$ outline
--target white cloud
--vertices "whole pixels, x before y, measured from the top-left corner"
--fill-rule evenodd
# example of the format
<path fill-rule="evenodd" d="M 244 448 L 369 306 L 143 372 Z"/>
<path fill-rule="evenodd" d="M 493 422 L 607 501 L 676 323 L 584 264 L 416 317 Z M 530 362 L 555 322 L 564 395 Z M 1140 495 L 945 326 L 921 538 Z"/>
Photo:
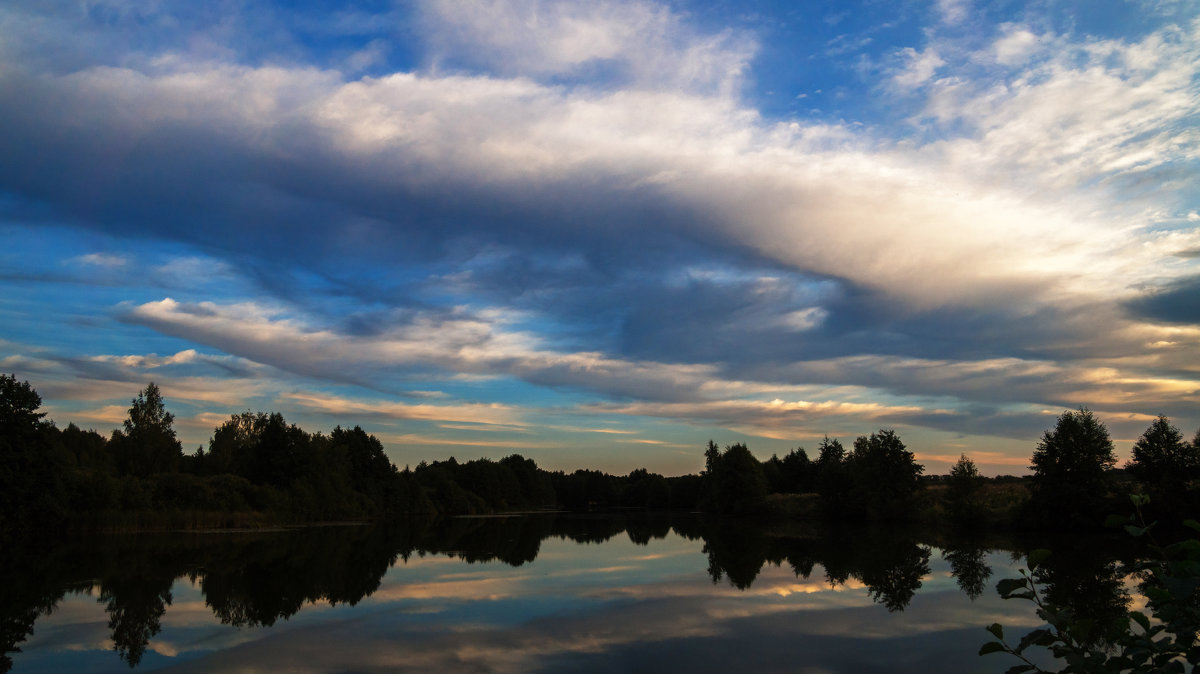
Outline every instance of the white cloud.
<path fill-rule="evenodd" d="M 942 22 L 948 24 L 954 24 L 961 23 L 968 15 L 970 8 L 970 0 L 937 0 L 937 5 Z"/>
<path fill-rule="evenodd" d="M 158 266 L 153 269 L 154 278 L 159 284 L 171 287 L 193 288 L 217 280 L 232 280 L 237 278 L 237 274 L 229 264 L 221 260 L 208 257 L 191 256 L 174 258 L 163 264 Z"/>
<path fill-rule="evenodd" d="M 544 194 L 580 194 L 608 209 L 632 194 L 677 209 L 680 217 L 654 223 L 685 236 L 749 250 L 794 269 L 848 279 L 918 307 L 992 305 L 1000 298 L 1062 299 L 1064 291 L 1111 295 L 1146 279 L 1135 270 L 1152 268 L 1131 225 L 1147 224 L 1144 214 L 1100 208 L 1095 187 L 1084 200 L 1070 191 L 1111 175 L 1138 172 L 1196 157 L 1198 140 L 1194 125 L 1197 52 L 1191 36 L 1162 37 L 1159 70 L 1108 68 L 1099 61 L 1075 68 L 1077 49 L 1010 78 L 1003 87 L 982 87 L 958 77 L 932 78 L 945 64 L 936 47 L 909 51 L 910 66 L 897 81 L 932 88 L 927 115 L 942 126 L 967 126 L 969 135 L 931 146 L 891 145 L 847 127 L 767 123 L 728 92 L 665 87 L 611 91 L 539 83 L 531 79 L 403 73 L 346 82 L 337 73 L 274 67 L 195 67 L 152 75 L 122 69 L 96 68 L 40 84 L 71 100 L 100 138 L 137 138 L 158 127 L 195 128 L 260 157 L 333 166 L 363 177 L 364 188 L 389 194 L 431 191 L 479 192 L 526 212 L 529 226 L 560 221 L 540 212 L 554 205 Z M 532 3 L 504 19 L 551 33 L 596 30 L 601 35 L 624 35 L 626 23 L 677 27 L 678 18 L 647 7 L 619 20 L 620 13 Z M 438 19 L 474 35 L 500 5 L 487 5 L 477 13 L 440 4 Z M 687 78 L 686 55 L 714 38 L 690 34 L 658 47 Z M 611 48 L 598 36 L 562 53 L 551 50 L 547 67 L 563 67 Z M 1133 276 L 1117 276 L 1096 261 L 1125 259 Z M 740 52 L 712 52 L 730 68 L 742 67 Z M 1136 45 L 1092 43 L 1089 48 L 1131 53 Z M 379 227 L 389 228 L 388 214 L 370 214 Z M 591 227 L 585 211 L 570 226 Z M 639 212 L 630 206 L 630 228 Z"/>
<path fill-rule="evenodd" d="M 90 266 L 94 266 L 109 269 L 114 269 L 121 268 L 128 264 L 128 259 L 120 255 L 108 253 L 90 253 L 72 259 L 72 261 L 76 263 Z"/>
<path fill-rule="evenodd" d="M 279 395 L 281 402 L 326 414 L 360 418 L 365 415 L 376 415 L 394 419 L 424 420 L 479 424 L 481 428 L 491 426 L 522 427 L 528 424 L 522 420 L 521 411 L 509 405 L 494 403 L 468 403 L 435 405 L 425 404 L 409 404 L 390 401 L 370 401 L 314 392 L 292 392 Z"/>
<path fill-rule="evenodd" d="M 911 48 L 904 48 L 900 54 L 905 61 L 904 68 L 892 77 L 893 84 L 901 90 L 907 90 L 917 88 L 930 80 L 938 69 L 946 63 L 933 48 L 928 48 L 920 53 Z"/>
<path fill-rule="evenodd" d="M 607 65 L 632 80 L 621 84 L 640 86 L 672 86 L 691 90 L 730 91 L 736 86 L 756 46 L 751 40 L 728 31 L 713 35 L 696 34 L 669 8 L 655 3 L 624 0 L 618 1 L 579 3 L 560 0 L 524 0 L 463 3 L 450 0 L 440 0 L 423 4 L 429 37 L 445 54 L 482 65 L 485 69 L 507 75 L 532 76 L 583 74 L 582 69 L 590 65 Z"/>
<path fill-rule="evenodd" d="M 1184 30 L 1170 26 L 1137 42 L 1101 39 L 1076 45 L 1051 36 L 1056 52 L 1019 70 L 1000 73 L 1002 80 L 949 78 L 939 83 L 931 94 L 926 113 L 944 125 L 967 124 L 973 133 L 941 145 L 947 165 L 983 178 L 1002 176 L 1005 183 L 1027 189 L 1065 193 L 1089 185 L 1200 159 L 1200 134 L 1197 129 L 1200 63 L 1200 26 L 1200 22 Z M 1025 29 L 1010 29 L 987 52 L 1012 64 L 1021 62 L 1034 43 Z M 1093 204 L 1104 188 L 1086 190 Z M 1177 189 L 1170 180 L 1162 182 L 1165 189 Z"/>
<path fill-rule="evenodd" d="M 1040 45 L 1040 38 L 1022 26 L 1009 26 L 1003 37 L 996 41 L 993 45 L 993 49 L 996 61 L 1002 65 L 1011 66 L 1019 65 L 1029 60 Z"/>
<path fill-rule="evenodd" d="M 605 393 L 654 398 L 688 396 L 716 374 L 713 366 L 630 361 L 592 352 L 561 353 L 545 348 L 539 339 L 527 333 L 504 330 L 503 315 L 487 318 L 487 312 L 449 316 L 419 315 L 407 324 L 384 334 L 367 337 L 347 336 L 325 328 L 313 327 L 298 319 L 286 317 L 279 310 L 248 303 L 221 305 L 210 303 L 187 305 L 168 299 L 132 307 L 128 312 L 129 319 L 236 355 L 302 375 L 362 383 L 380 375 L 380 367 L 397 371 L 434 367 L 455 373 L 510 375 L 545 385 L 580 387 Z"/>
<path fill-rule="evenodd" d="M 830 277 L 882 296 L 896 312 L 999 308 L 1018 319 L 1059 308 L 1111 307 L 1057 333 L 1051 346 L 1156 344 L 1181 363 L 1195 353 L 1195 337 L 1136 325 L 1110 308 L 1155 284 L 1195 272 L 1185 261 L 1163 262 L 1176 251 L 1200 248 L 1195 230 L 1164 234 L 1152 230 L 1166 203 L 1188 194 L 1200 153 L 1197 115 L 1200 25 L 1162 29 L 1136 41 L 1071 39 L 1014 24 L 968 58 L 938 39 L 901 53 L 907 65 L 890 83 L 927 99 L 917 136 L 898 141 L 851 124 L 767 121 L 737 94 L 754 42 L 734 33 L 700 34 L 669 9 L 641 3 L 528 3 L 431 3 L 422 7 L 441 57 L 460 71 L 433 61 L 424 70 L 348 80 L 342 72 L 300 67 L 231 65 L 167 54 L 150 67 L 94 67 L 59 76 L 34 73 L 13 62 L 0 71 L 0 110 L 40 133 L 16 134 L 36 140 L 83 129 L 60 159 L 94 173 L 92 157 L 122 155 L 108 179 L 157 175 L 137 144 L 168 135 L 226 159 L 225 167 L 275 167 L 294 181 L 225 176 L 183 152 L 168 162 L 201 189 L 213 172 L 221 189 L 239 180 L 237 196 L 251 203 L 261 194 L 307 206 L 310 188 L 337 179 L 354 188 L 310 198 L 333 201 L 356 223 L 368 222 L 381 236 L 344 236 L 335 248 L 348 259 L 390 253 L 388 233 L 427 225 L 407 212 L 409 195 L 445 195 L 444 201 L 486 200 L 490 210 L 514 214 L 519 236 L 578 245 L 667 233 L 712 249 L 737 251 L 786 269 Z M 433 367 L 468 376 L 512 376 L 548 386 L 581 387 L 607 395 L 695 406 L 695 414 L 722 414 L 712 384 L 747 395 L 775 384 L 725 381 L 717 366 L 639 361 L 586 350 L 562 352 L 481 312 L 429 313 L 378 337 L 352 337 L 264 304 L 187 304 L 166 300 L 130 308 L 131 320 L 292 372 L 333 381 L 364 381 L 389 368 Z M 1099 385 L 1078 371 L 1101 372 L 1112 384 L 1103 398 L 1118 405 L 1124 392 L 1149 385 L 1138 374 L 1149 363 L 1092 363 L 1069 369 L 1061 395 L 1087 395 Z M 821 326 L 827 310 L 815 306 L 778 319 L 799 331 Z M 182 259 L 163 270 L 187 285 L 204 272 L 203 261 Z M 969 4 L 944 0 L 938 6 L 946 23 L 964 22 Z M 324 244 L 297 225 L 282 233 L 296 249 Z M 738 401 L 729 418 L 765 414 L 762 401 Z M 259 220 L 236 210 L 225 215 L 246 231 L 259 231 Z M 149 360 L 122 366 L 164 367 Z M 595 74 L 608 69 L 616 85 Z M 1189 385 L 1181 378 L 1161 390 Z"/>

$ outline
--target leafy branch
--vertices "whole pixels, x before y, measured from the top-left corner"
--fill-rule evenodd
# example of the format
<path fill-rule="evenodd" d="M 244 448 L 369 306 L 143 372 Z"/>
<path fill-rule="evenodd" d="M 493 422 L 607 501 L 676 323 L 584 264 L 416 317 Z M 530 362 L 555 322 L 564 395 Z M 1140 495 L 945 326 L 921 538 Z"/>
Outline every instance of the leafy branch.
<path fill-rule="evenodd" d="M 1048 549 L 1033 550 L 1027 557 L 1027 569 L 1019 569 L 1020 577 L 1001 580 L 996 589 L 1003 598 L 1028 600 L 1035 604 L 1037 615 L 1048 624 L 1023 636 L 1015 646 L 1008 642 L 999 622 L 986 628 L 997 639 L 983 644 L 978 654 L 1006 653 L 1022 662 L 1010 668 L 1005 673 L 1047 672 L 1029 658 L 1026 651 L 1034 646 L 1048 649 L 1055 658 L 1066 665 L 1060 673 L 1101 673 L 1186 672 L 1185 663 L 1200 663 L 1200 645 L 1196 638 L 1200 625 L 1200 540 L 1192 538 L 1161 547 L 1150 534 L 1154 524 L 1145 524 L 1141 509 L 1150 499 L 1141 494 L 1132 496 L 1135 512 L 1132 516 L 1110 518 L 1110 524 L 1122 525 L 1131 536 L 1147 538 L 1151 556 L 1127 569 L 1141 577 L 1141 590 L 1149 601 L 1152 617 L 1140 611 L 1128 611 L 1124 628 L 1101 643 L 1078 636 L 1091 633 L 1095 623 L 1090 617 L 1077 615 L 1069 608 L 1055 606 L 1048 602 L 1034 577 L 1034 572 L 1051 554 Z M 1200 533 L 1200 523 L 1187 519 L 1185 526 Z"/>

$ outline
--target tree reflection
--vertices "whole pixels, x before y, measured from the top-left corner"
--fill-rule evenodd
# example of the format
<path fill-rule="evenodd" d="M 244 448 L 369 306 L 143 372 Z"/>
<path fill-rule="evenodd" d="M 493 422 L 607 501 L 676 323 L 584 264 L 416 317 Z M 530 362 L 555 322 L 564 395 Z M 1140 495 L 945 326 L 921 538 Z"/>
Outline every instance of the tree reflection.
<path fill-rule="evenodd" d="M 832 587 L 843 585 L 852 577 L 865 584 L 872 599 L 893 611 L 903 610 L 921 586 L 921 580 L 929 571 L 930 548 L 916 544 L 914 539 L 879 530 L 811 538 L 769 537 L 760 529 L 740 522 L 718 521 L 706 528 L 704 535 L 709 577 L 717 584 L 724 576 L 736 589 L 749 589 L 765 564 L 788 565 L 798 577 L 808 578 L 818 562 L 825 568 L 825 581 Z"/>
<path fill-rule="evenodd" d="M 1055 611 L 1075 617 L 1072 635 L 1083 647 L 1102 646 L 1111 642 L 1113 636 L 1122 632 L 1126 628 L 1131 597 L 1125 588 L 1121 562 L 1109 554 L 1100 554 L 1086 546 L 1059 546 L 1037 567 L 1033 578 L 1044 587 L 1043 599 Z"/>
<path fill-rule="evenodd" d="M 893 612 L 907 608 L 930 571 L 930 549 L 904 530 L 781 531 L 741 520 L 634 513 L 613 515 L 458 518 L 444 521 L 400 520 L 372 526 L 316 527 L 280 532 L 99 538 L 47 549 L 28 546 L 30 553 L 5 555 L 0 563 L 4 577 L 20 580 L 0 585 L 0 673 L 13 666 L 7 658 L 33 630 L 37 616 L 48 614 L 66 593 L 89 591 L 76 580 L 95 577 L 100 601 L 106 609 L 115 650 L 132 668 L 141 664 L 172 603 L 172 585 L 180 576 L 192 579 L 217 621 L 240 628 L 266 627 L 291 618 L 311 603 L 356 604 L 378 590 L 384 575 L 398 560 L 417 555 L 445 555 L 468 563 L 499 562 L 518 567 L 536 559 L 546 538 L 591 545 L 623 535 L 639 546 L 672 533 L 700 543 L 710 580 L 747 591 L 758 581 L 766 563 L 791 571 L 799 579 L 821 574 L 830 587 L 860 581 L 873 601 Z M 1082 545 L 1054 557 L 1037 570 L 1048 600 L 1094 620 L 1093 638 L 1103 638 L 1107 624 L 1122 617 L 1129 600 L 1116 565 Z M 985 591 L 992 572 L 986 562 L 986 549 L 974 543 L 944 546 L 943 555 L 963 592 L 973 600 Z"/>
<path fill-rule="evenodd" d="M 10 654 L 20 652 L 19 644 L 34 632 L 34 627 L 37 617 L 51 613 L 67 591 L 62 575 L 51 560 L 41 558 L 46 552 L 38 543 L 11 537 L 0 538 L 0 548 L 5 551 L 0 557 L 0 616 L 0 674 L 8 673 L 14 667 Z"/>
<path fill-rule="evenodd" d="M 961 547 L 951 547 L 944 550 L 941 557 L 949 563 L 951 571 L 960 589 L 973 601 L 981 596 L 985 590 L 987 581 L 992 576 L 992 568 L 986 564 L 986 549 L 975 545 L 968 545 Z"/>
<path fill-rule="evenodd" d="M 748 589 L 759 573 L 768 556 L 770 543 L 759 528 L 746 526 L 736 521 L 718 520 L 705 533 L 705 544 L 703 550 L 708 556 L 708 572 L 714 584 L 720 583 L 723 575 L 728 578 L 730 584 L 740 590 Z"/>
<path fill-rule="evenodd" d="M 222 623 L 241 627 L 273 625 L 277 620 L 291 618 L 307 603 L 324 602 L 334 606 L 340 603 L 354 605 L 377 590 L 383 575 L 397 559 L 398 545 L 403 542 L 396 532 L 380 527 L 352 527 L 307 530 L 284 536 L 263 538 L 241 546 L 206 566 L 200 582 L 207 604 Z"/>
<path fill-rule="evenodd" d="M 865 557 L 863 569 L 857 574 L 860 580 L 866 585 L 873 600 L 883 605 L 890 611 L 900 611 L 907 607 L 922 584 L 921 579 L 930 572 L 929 561 L 931 550 L 926 547 L 917 545 L 910 541 L 892 541 L 891 545 L 878 550 L 878 554 Z"/>
<path fill-rule="evenodd" d="M 172 600 L 170 588 L 174 580 L 174 576 L 152 578 L 131 575 L 102 581 L 99 601 L 107 603 L 105 609 L 109 616 L 108 626 L 112 632 L 113 648 L 132 669 L 140 663 L 151 638 L 161 631 L 161 620 Z"/>

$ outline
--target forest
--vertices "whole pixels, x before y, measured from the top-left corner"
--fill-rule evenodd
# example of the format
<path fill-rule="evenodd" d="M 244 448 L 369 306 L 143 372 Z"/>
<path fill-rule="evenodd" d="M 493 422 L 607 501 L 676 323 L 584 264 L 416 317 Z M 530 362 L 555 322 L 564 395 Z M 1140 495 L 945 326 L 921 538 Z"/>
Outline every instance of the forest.
<path fill-rule="evenodd" d="M 848 450 L 838 439 L 823 438 L 813 459 L 802 447 L 760 462 L 744 443 L 703 448 L 704 468 L 700 474 L 667 477 L 640 468 L 619 476 L 596 470 L 547 471 L 525 456 L 425 462 L 401 469 L 389 460 L 380 441 L 356 425 L 310 434 L 275 412 L 243 412 L 215 427 L 207 447 L 190 454 L 183 452 L 160 389 L 151 382 L 133 398 L 123 425 L 108 436 L 70 424 L 62 430 L 42 412 L 39 393 L 14 375 L 0 375 L 0 531 L 246 528 L 283 524 L 376 519 L 396 515 L 448 515 L 547 510 L 689 509 L 740 517 L 769 517 L 824 521 L 886 522 L 904 520 L 945 527 L 1087 529 L 1100 527 L 1107 514 L 1126 512 L 1130 493 L 1149 495 L 1149 516 L 1195 511 L 1200 500 L 1194 484 L 1200 474 L 1200 433 L 1190 442 L 1164 417 L 1157 418 L 1135 444 L 1131 461 L 1120 469 L 1105 425 L 1088 409 L 1064 412 L 1034 448 L 1030 477 L 983 478 L 970 458 L 963 455 L 947 475 L 928 476 L 894 430 L 884 429 L 856 438 Z"/>

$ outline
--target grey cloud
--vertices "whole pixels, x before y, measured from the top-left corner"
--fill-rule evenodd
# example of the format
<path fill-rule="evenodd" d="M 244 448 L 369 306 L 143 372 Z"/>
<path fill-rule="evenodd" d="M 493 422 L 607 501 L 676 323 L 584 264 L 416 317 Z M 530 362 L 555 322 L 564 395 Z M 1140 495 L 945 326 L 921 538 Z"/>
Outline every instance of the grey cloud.
<path fill-rule="evenodd" d="M 1128 302 L 1127 306 L 1134 314 L 1150 320 L 1179 324 L 1200 324 L 1200 275 L 1180 279 L 1146 292 L 1143 296 Z"/>

